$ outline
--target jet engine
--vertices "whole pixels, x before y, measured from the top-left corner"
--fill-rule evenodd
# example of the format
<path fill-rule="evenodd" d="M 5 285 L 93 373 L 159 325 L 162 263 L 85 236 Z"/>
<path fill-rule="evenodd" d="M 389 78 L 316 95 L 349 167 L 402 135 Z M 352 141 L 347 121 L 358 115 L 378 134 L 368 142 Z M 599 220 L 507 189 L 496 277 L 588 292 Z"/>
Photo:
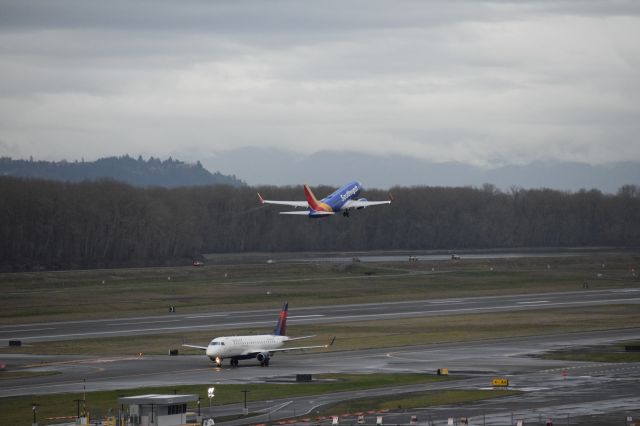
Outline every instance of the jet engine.
<path fill-rule="evenodd" d="M 356 201 L 365 201 L 363 202 L 369 201 L 365 198 L 361 198 Z M 362 207 L 358 207 L 357 210 L 363 209 L 365 208 L 363 205 Z"/>
<path fill-rule="evenodd" d="M 267 366 L 269 365 L 270 353 L 268 352 L 262 352 L 257 354 L 256 359 L 260 362 L 261 366 Z"/>

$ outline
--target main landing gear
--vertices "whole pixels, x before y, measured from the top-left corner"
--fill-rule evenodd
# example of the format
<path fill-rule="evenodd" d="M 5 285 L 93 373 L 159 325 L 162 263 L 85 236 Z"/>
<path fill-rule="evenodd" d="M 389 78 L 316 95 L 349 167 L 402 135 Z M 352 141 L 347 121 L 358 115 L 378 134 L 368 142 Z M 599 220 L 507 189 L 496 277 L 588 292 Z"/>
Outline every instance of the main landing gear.
<path fill-rule="evenodd" d="M 260 366 L 263 367 L 268 367 L 269 365 L 269 361 L 267 358 L 267 360 L 260 362 Z"/>
<path fill-rule="evenodd" d="M 230 366 L 233 367 L 238 367 L 239 363 L 238 359 L 232 359 L 234 358 L 230 359 Z"/>

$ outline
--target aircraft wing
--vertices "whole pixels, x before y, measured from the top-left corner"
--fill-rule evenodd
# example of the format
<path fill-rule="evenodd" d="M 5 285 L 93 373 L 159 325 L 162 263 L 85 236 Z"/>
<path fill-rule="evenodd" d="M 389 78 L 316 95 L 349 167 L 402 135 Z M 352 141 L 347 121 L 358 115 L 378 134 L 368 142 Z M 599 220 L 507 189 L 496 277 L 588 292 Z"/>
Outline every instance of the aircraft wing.
<path fill-rule="evenodd" d="M 284 205 L 299 208 L 309 208 L 309 205 L 307 201 L 285 201 L 267 200 L 263 199 L 259 193 L 258 192 L 258 197 L 261 203 L 265 204 Z"/>
<path fill-rule="evenodd" d="M 182 344 L 181 346 L 186 347 L 198 349 L 207 351 L 207 347 L 206 346 L 202 346 L 186 344 Z"/>
<path fill-rule="evenodd" d="M 322 348 L 326 348 L 330 346 L 329 344 L 324 344 L 326 345 L 305 346 L 301 347 L 290 347 L 277 349 L 273 349 L 266 351 L 271 353 L 278 352 L 295 351 L 300 350 L 311 349 Z"/>
<path fill-rule="evenodd" d="M 368 207 L 372 206 L 390 204 L 392 200 L 382 201 L 367 201 L 353 200 L 349 200 L 345 202 L 341 209 L 360 208 Z"/>
<path fill-rule="evenodd" d="M 291 347 L 276 349 L 269 350 L 268 352 L 282 352 L 300 350 L 310 349 L 323 348 L 327 348 L 331 346 L 332 346 L 335 341 L 336 337 L 334 336 L 328 344 L 322 345 L 307 346 L 299 347 Z M 305 337 L 291 338 L 287 340 L 296 340 L 309 338 L 315 336 L 303 336 Z"/>

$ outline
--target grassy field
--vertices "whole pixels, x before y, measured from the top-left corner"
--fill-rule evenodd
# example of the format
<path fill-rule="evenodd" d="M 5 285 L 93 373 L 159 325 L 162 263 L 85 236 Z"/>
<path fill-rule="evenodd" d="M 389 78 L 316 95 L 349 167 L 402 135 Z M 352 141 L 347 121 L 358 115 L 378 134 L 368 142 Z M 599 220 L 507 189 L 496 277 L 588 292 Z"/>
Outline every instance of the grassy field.
<path fill-rule="evenodd" d="M 513 395 L 520 392 L 509 390 L 447 390 L 445 391 L 431 391 L 398 395 L 390 397 L 366 398 L 346 401 L 341 403 L 322 408 L 319 414 L 325 416 L 346 413 L 352 413 L 365 412 L 370 410 L 377 411 L 388 411 L 418 408 L 425 408 L 443 405 L 462 403 Z"/>
<path fill-rule="evenodd" d="M 171 304 L 182 314 L 214 309 L 222 311 L 253 308 L 273 308 L 286 299 L 294 306 L 370 303 L 386 301 L 504 294 L 579 290 L 586 281 L 591 289 L 640 287 L 640 280 L 632 275 L 631 269 L 640 266 L 640 254 L 605 254 L 548 258 L 534 258 L 408 262 L 328 264 L 324 263 L 296 264 L 268 263 L 211 265 L 199 268 L 191 267 L 125 269 L 0 274 L 0 283 L 3 293 L 3 305 L 0 315 L 0 324 L 13 324 L 80 319 L 109 318 L 165 314 Z"/>
<path fill-rule="evenodd" d="M 444 377 L 419 374 L 373 374 L 369 375 L 322 375 L 314 376 L 314 383 L 269 384 L 216 385 L 216 393 L 212 406 L 244 402 L 243 390 L 249 390 L 247 402 L 329 393 L 394 386 L 410 385 L 452 379 Z M 33 403 L 38 404 L 38 419 L 40 424 L 51 424 L 53 420 L 47 421 L 46 417 L 74 416 L 77 411 L 77 404 L 74 400 L 83 398 L 82 392 L 73 394 L 46 395 L 0 398 L 0 426 L 10 426 L 31 425 L 32 416 L 31 408 Z M 202 399 L 202 404 L 208 406 L 207 390 L 209 386 L 204 384 L 196 386 L 178 386 L 134 389 L 86 393 L 86 406 L 93 418 L 110 413 L 117 414 L 119 407 L 116 400 L 120 396 L 141 395 L 153 393 L 168 394 L 198 394 Z M 190 411 L 197 411 L 195 404 L 189 407 Z"/>
<path fill-rule="evenodd" d="M 640 346 L 640 341 L 634 341 L 630 342 L 626 342 L 609 345 L 595 346 L 574 348 L 565 350 L 559 350 L 546 353 L 540 357 L 550 359 L 576 361 L 603 362 L 619 362 L 623 363 L 632 362 L 640 362 L 640 352 L 629 352 L 625 351 L 625 345 L 631 345 Z"/>

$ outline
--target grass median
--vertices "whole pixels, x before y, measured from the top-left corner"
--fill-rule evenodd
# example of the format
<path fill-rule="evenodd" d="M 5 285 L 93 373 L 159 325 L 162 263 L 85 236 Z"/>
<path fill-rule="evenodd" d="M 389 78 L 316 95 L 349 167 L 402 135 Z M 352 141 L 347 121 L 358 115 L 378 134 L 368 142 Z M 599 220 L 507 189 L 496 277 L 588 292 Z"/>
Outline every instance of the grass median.
<path fill-rule="evenodd" d="M 309 383 L 269 384 L 224 384 L 215 386 L 216 390 L 213 406 L 242 403 L 245 395 L 240 391 L 249 390 L 247 397 L 248 402 L 278 399 L 385 387 L 420 384 L 453 379 L 448 377 L 420 374 L 328 374 L 314 376 L 314 382 Z M 28 396 L 0 398 L 0 426 L 11 426 L 30 425 L 32 418 L 32 404 L 38 404 L 38 416 L 39 424 L 59 423 L 60 420 L 47 420 L 47 418 L 72 416 L 77 414 L 78 405 L 77 400 L 83 400 L 83 393 Z M 110 414 L 117 415 L 119 408 L 117 397 L 150 394 L 195 394 L 201 396 L 203 407 L 208 406 L 207 390 L 210 384 L 188 386 L 173 386 L 145 388 L 86 393 L 86 402 L 82 403 L 91 414 L 92 419 Z M 198 407 L 193 403 L 188 409 L 194 413 Z"/>
<path fill-rule="evenodd" d="M 578 256 L 499 259 L 373 263 L 245 264 L 163 268 L 115 269 L 0 274 L 3 292 L 3 304 L 0 316 L 1 324 L 10 324 L 167 314 L 169 306 L 176 306 L 177 312 L 184 313 L 278 308 L 285 299 L 293 306 L 325 305 L 439 298 L 567 291 L 579 290 L 587 282 L 590 289 L 625 288 L 639 288 L 640 282 L 631 269 L 640 266 L 640 256 L 632 253 Z"/>

